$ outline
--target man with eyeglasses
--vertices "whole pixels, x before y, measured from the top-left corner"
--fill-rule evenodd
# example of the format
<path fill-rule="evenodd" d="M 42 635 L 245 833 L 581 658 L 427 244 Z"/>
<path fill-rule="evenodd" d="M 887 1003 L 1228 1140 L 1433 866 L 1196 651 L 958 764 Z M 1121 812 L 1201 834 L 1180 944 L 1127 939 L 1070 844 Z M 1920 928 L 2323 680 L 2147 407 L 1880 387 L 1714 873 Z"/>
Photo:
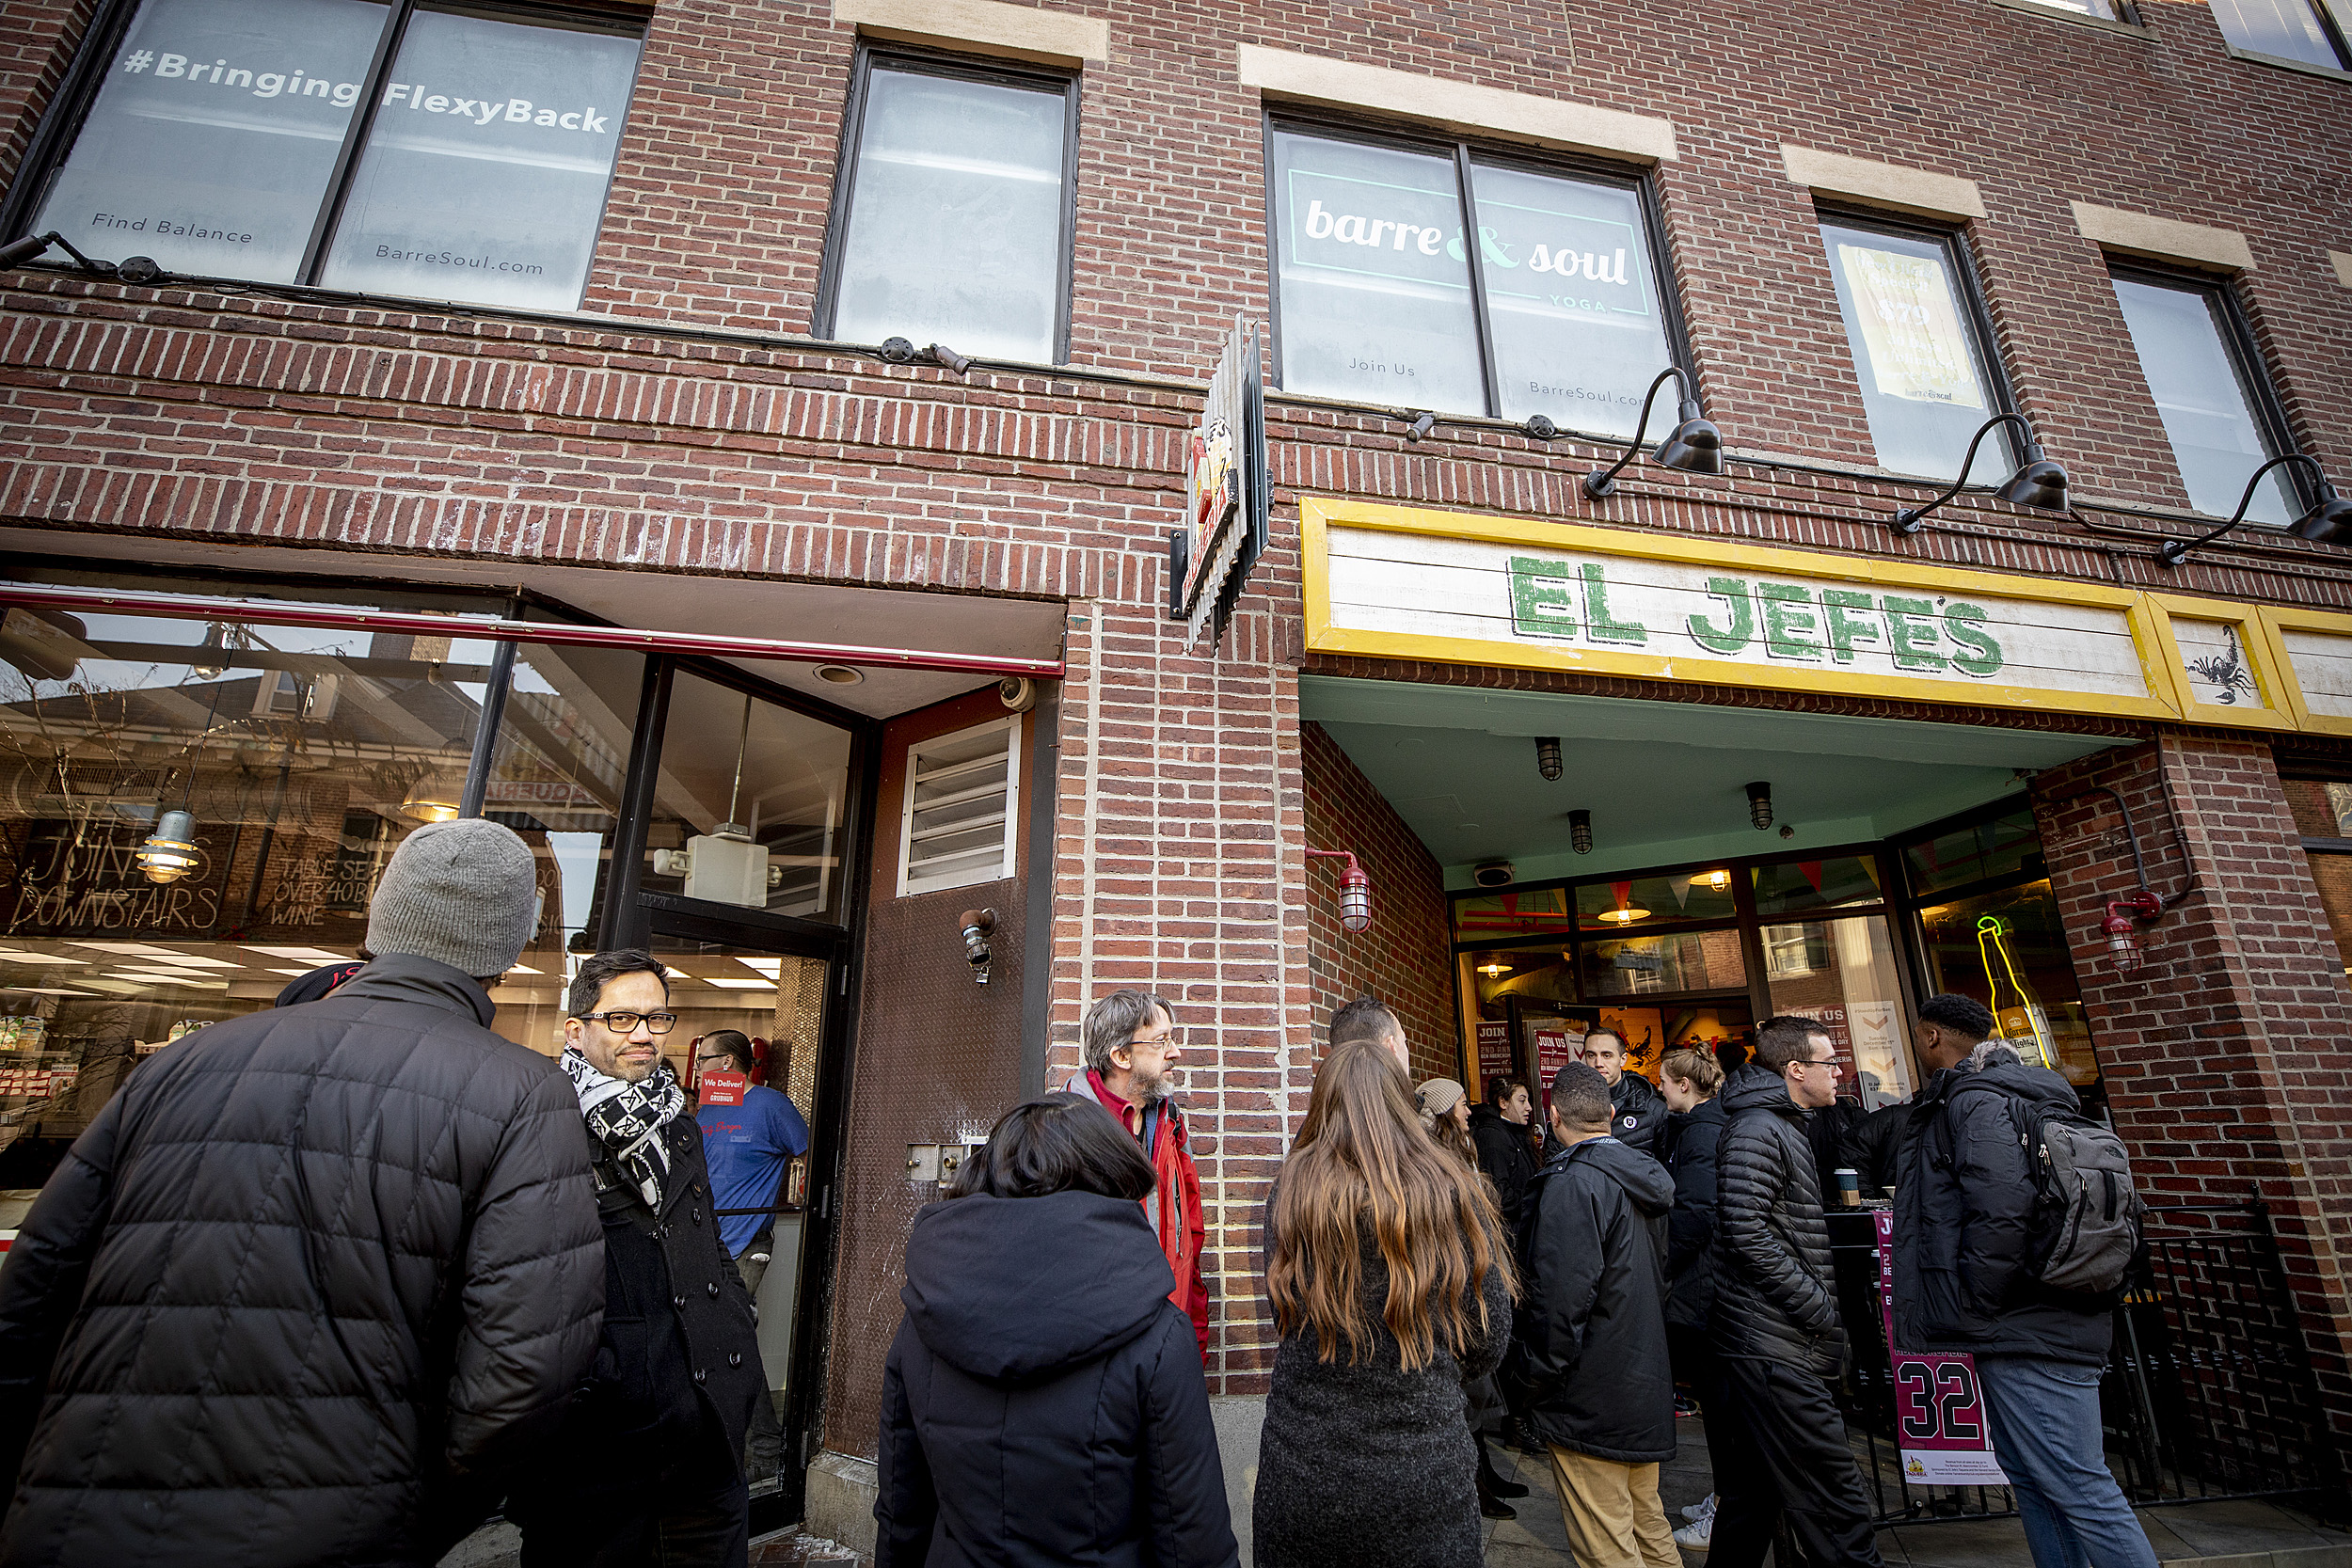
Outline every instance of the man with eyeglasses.
<path fill-rule="evenodd" d="M 1709 1552 L 1710 1568 L 1758 1568 L 1784 1514 L 1805 1560 L 1819 1568 L 1881 1568 L 1870 1509 L 1832 1392 L 1847 1347 L 1836 1298 L 1831 1249 L 1807 1117 L 1835 1101 L 1840 1069 L 1832 1037 L 1815 1019 L 1783 1014 L 1758 1028 L 1754 1058 L 1730 1074 L 1720 1097 L 1728 1119 L 1718 1147 L 1717 1294 L 1710 1321 L 1729 1407 L 1708 1412 L 1719 1501 Z"/>
<path fill-rule="evenodd" d="M 1208 1307 L 1201 1259 L 1206 1229 L 1199 1178 L 1184 1122 L 1168 1074 L 1182 1057 L 1171 1006 L 1164 997 L 1123 988 L 1099 1000 L 1086 1016 L 1082 1030 L 1087 1069 L 1065 1083 L 1066 1091 L 1093 1097 L 1138 1139 L 1157 1176 L 1154 1191 L 1142 1201 L 1176 1283 L 1169 1298 L 1192 1319 L 1204 1364 L 1207 1355 Z"/>
<path fill-rule="evenodd" d="M 722 1238 L 700 1132 L 660 1042 L 676 1025 L 663 965 L 644 950 L 598 954 L 583 962 L 568 991 L 562 1066 L 578 1097 L 603 1233 L 606 1316 L 594 1369 L 572 1403 L 561 1436 L 509 1502 L 509 1514 L 523 1531 L 523 1568 L 653 1563 L 742 1568 L 748 1554 L 748 1495 L 741 1460 L 755 1404 L 767 1395 L 749 1298 Z"/>

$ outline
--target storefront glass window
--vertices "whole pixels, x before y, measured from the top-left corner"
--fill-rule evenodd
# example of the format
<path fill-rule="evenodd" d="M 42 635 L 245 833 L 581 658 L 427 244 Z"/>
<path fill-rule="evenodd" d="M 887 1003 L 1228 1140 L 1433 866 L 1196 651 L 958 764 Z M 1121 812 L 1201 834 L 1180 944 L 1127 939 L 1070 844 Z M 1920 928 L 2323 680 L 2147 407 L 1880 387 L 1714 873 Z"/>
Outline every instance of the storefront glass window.
<path fill-rule="evenodd" d="M 847 212 L 832 267 L 833 309 L 828 336 L 849 342 L 880 343 L 897 335 L 922 346 L 936 340 L 962 353 L 1035 363 L 1056 362 L 1063 330 L 1068 124 L 1076 108 L 1071 83 L 969 76 L 873 60 L 866 70 Z M 945 261 L 942 241 L 949 235 L 954 260 Z"/>
<path fill-rule="evenodd" d="M 1969 995 L 1993 1009 L 2000 1037 L 2015 1047 L 2026 1061 L 2056 1068 L 2080 1089 L 2099 1083 L 2099 1069 L 2051 883 L 2045 879 L 1919 909 L 1918 915 L 1932 990 Z"/>
<path fill-rule="evenodd" d="M 2313 882 L 2328 919 L 2347 975 L 2352 975 L 2352 853 L 2313 841 L 2352 844 L 2352 783 L 2289 778 L 2281 781 L 2304 846 Z"/>
<path fill-rule="evenodd" d="M 1760 915 L 1804 913 L 1874 905 L 1884 897 L 1874 856 L 1831 856 L 1820 860 L 1783 862 L 1753 868 L 1756 910 Z"/>
<path fill-rule="evenodd" d="M 1554 944 L 1540 947 L 1486 950 L 1463 954 L 1460 958 L 1466 993 L 1476 997 L 1478 1016 L 1496 1019 L 1503 1018 L 1506 1000 L 1518 996 L 1522 1006 L 1547 1010 L 1557 1006 L 1573 1006 L 1578 1000 L 1570 956 Z"/>
<path fill-rule="evenodd" d="M 2038 876 L 2042 867 L 2042 848 L 2030 807 L 1940 834 L 1905 847 L 1904 857 L 1913 893 L 1922 895 L 2030 871 Z"/>
<path fill-rule="evenodd" d="M 644 888 L 805 918 L 839 920 L 850 737 L 847 730 L 683 672 L 673 688 L 648 846 L 655 851 L 644 879 Z"/>
<path fill-rule="evenodd" d="M 1840 1089 L 1857 1091 L 1866 1109 L 1909 1098 L 1913 1085 L 1905 1037 L 1907 1025 L 1890 934 L 1883 917 L 1866 916 L 1837 920 L 1766 925 L 1761 931 L 1772 1013 L 1804 1015 L 1820 1021 L 1836 1044 L 1844 1075 Z"/>
<path fill-rule="evenodd" d="M 1645 924 L 1733 918 L 1735 910 L 1732 889 L 1733 874 L 1727 870 L 1705 870 L 1663 876 L 1641 876 L 1623 880 L 1583 884 L 1576 890 L 1580 927 L 1587 932 L 1626 930 Z"/>
<path fill-rule="evenodd" d="M 1571 928 L 1567 909 L 1567 891 L 1559 887 L 1458 898 L 1452 902 L 1454 935 L 1458 942 L 1549 933 L 1564 933 Z"/>
<path fill-rule="evenodd" d="M 1738 930 L 1724 930 L 1596 941 L 1588 937 L 1580 948 L 1584 994 L 1594 999 L 1645 994 L 1740 989 L 1746 985 L 1746 972 Z"/>
<path fill-rule="evenodd" d="M 356 959 L 374 883 L 392 850 L 416 826 L 455 816 L 492 652 L 487 642 L 333 630 L 10 610 L 0 640 L 0 1188 L 36 1188 L 138 1059 L 196 1028 L 270 1006 L 286 983 L 316 968 Z"/>

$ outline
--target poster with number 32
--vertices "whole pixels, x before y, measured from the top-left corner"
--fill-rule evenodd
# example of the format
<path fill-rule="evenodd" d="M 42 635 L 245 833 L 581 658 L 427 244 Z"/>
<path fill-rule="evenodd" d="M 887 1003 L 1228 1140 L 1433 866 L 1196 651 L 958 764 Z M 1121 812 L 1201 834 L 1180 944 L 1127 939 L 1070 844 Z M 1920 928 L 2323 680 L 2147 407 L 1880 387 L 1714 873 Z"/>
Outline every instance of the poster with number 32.
<path fill-rule="evenodd" d="M 1972 1356 L 1964 1354 L 1919 1354 L 1896 1349 L 1892 1310 L 1894 1274 L 1892 1211 L 1882 1209 L 1874 1212 L 1882 1310 L 1892 1367 L 1901 1469 L 1912 1484 L 2003 1486 L 2008 1482 L 1994 1455 Z"/>

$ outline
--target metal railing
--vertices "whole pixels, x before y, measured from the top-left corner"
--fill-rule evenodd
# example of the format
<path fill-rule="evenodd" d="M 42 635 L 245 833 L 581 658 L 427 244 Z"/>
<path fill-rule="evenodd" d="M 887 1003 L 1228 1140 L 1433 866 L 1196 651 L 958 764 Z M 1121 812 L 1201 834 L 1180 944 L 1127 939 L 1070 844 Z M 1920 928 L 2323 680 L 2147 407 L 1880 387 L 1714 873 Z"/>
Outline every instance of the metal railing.
<path fill-rule="evenodd" d="M 2149 1271 L 2116 1313 L 2115 1340 L 2102 1383 L 2102 1416 L 2110 1465 L 2136 1507 L 2234 1498 L 2300 1497 L 2333 1515 L 2344 1510 L 2342 1474 L 2266 1205 L 2256 1197 L 2235 1204 L 2152 1204 L 2147 1223 Z M 1847 1212 L 1831 1215 L 1838 1292 L 1852 1354 L 1852 1374 L 1843 1400 L 1850 1439 L 1883 1525 L 1996 1517 L 2016 1512 L 2008 1488 L 1918 1485 L 1904 1475 L 1896 1426 L 1896 1393 L 1882 1323 L 1875 1244 L 1867 1218 Z"/>

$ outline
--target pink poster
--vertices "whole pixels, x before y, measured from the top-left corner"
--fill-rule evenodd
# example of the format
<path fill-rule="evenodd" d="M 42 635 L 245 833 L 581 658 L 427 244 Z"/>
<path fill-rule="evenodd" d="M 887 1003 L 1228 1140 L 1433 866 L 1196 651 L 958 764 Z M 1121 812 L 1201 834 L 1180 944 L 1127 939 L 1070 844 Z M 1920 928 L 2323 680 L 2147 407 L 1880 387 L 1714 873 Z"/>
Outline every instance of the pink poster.
<path fill-rule="evenodd" d="M 1918 1484 L 2001 1486 L 2008 1483 L 1993 1453 L 1972 1356 L 1964 1354 L 1921 1354 L 1896 1350 L 1892 1307 L 1894 1292 L 1893 1218 L 1891 1209 L 1874 1211 L 1882 1315 L 1892 1365 L 1901 1468 L 1906 1481 Z"/>
<path fill-rule="evenodd" d="M 1554 1071 L 1576 1058 L 1581 1042 L 1581 1035 L 1575 1037 L 1576 1046 L 1571 1045 L 1571 1035 L 1565 1027 L 1550 1026 L 1531 1028 L 1541 1086 L 1540 1101 L 1545 1115 L 1549 1118 L 1549 1087 Z"/>

